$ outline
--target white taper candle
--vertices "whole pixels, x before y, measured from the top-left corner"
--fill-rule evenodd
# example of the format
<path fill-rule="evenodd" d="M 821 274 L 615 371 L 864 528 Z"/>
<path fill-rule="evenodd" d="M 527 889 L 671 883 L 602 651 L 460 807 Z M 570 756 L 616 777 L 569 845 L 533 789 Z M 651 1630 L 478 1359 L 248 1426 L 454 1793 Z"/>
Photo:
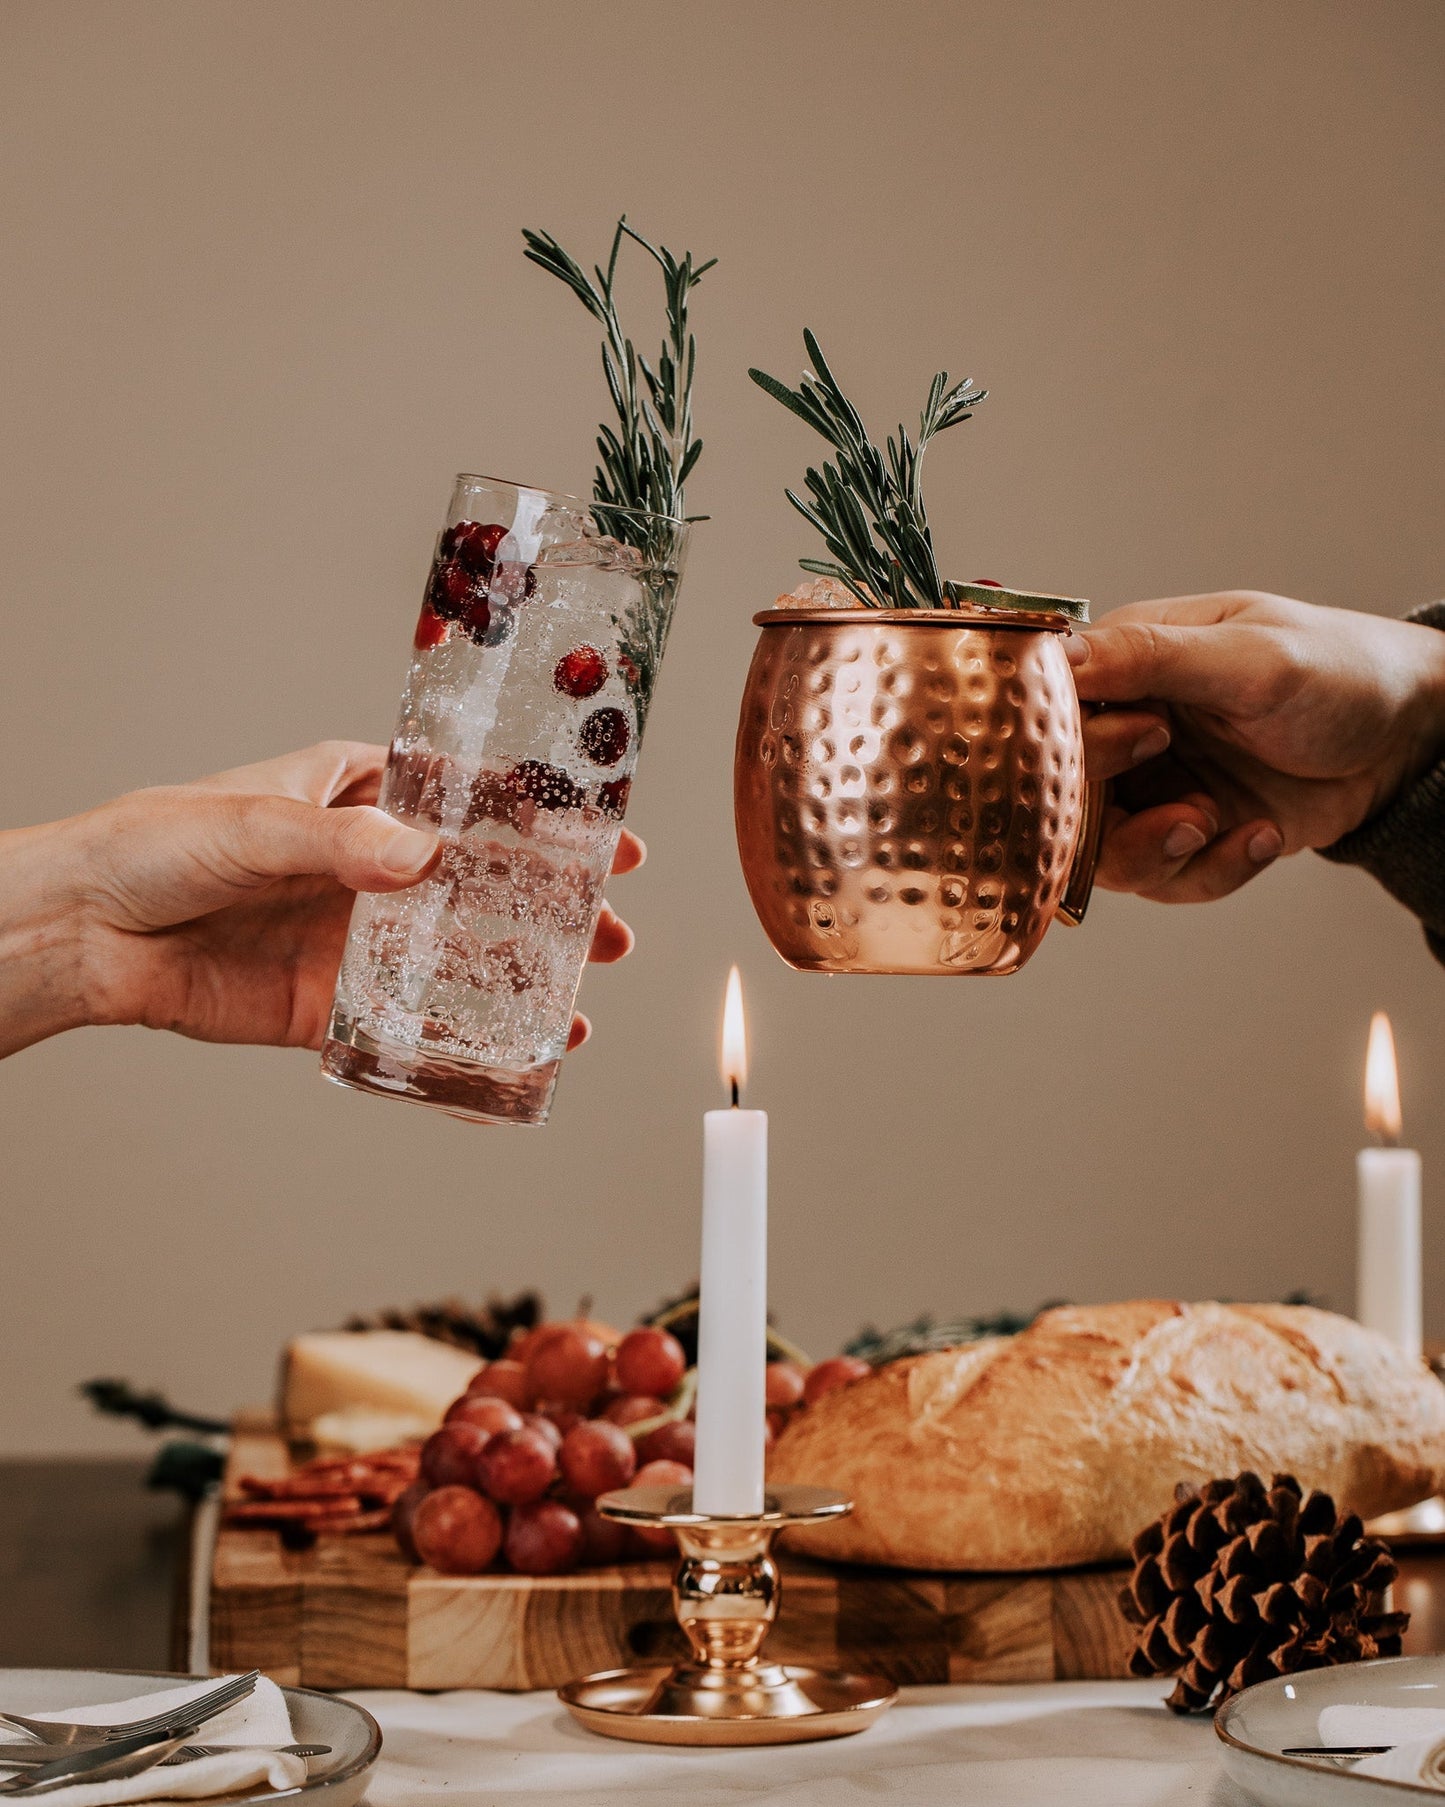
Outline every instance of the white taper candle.
<path fill-rule="evenodd" d="M 766 1358 L 767 1114 L 737 1106 L 746 1067 L 740 983 L 736 967 L 730 974 L 724 1020 L 723 1073 L 735 1099 L 732 1108 L 707 1112 L 704 1119 L 704 1166 L 693 1510 L 716 1516 L 745 1516 L 762 1512 L 764 1497 L 765 1373 Z"/>
<path fill-rule="evenodd" d="M 1386 1145 L 1361 1150 L 1357 1157 L 1358 1220 L 1356 1316 L 1361 1324 L 1384 1334 L 1417 1358 L 1422 1348 L 1421 1160 L 1417 1151 L 1393 1146 L 1402 1131 L 1397 1069 L 1389 1019 L 1382 1013 L 1376 1013 L 1371 1024 L 1366 1070 L 1366 1124 Z"/>

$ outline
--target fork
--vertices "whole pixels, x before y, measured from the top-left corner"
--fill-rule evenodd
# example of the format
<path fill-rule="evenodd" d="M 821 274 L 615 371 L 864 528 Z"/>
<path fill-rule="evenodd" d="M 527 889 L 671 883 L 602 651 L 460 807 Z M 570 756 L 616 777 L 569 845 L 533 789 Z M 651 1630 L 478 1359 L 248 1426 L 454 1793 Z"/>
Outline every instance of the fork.
<path fill-rule="evenodd" d="M 112 1725 L 33 1719 L 17 1714 L 0 1712 L 0 1721 L 20 1727 L 50 1745 L 75 1746 L 95 1745 L 119 1738 L 132 1738 L 165 1731 L 171 1725 L 181 1725 L 193 1728 L 252 1694 L 260 1674 L 257 1669 L 230 1679 L 208 1693 L 172 1709 L 134 1722 Z"/>

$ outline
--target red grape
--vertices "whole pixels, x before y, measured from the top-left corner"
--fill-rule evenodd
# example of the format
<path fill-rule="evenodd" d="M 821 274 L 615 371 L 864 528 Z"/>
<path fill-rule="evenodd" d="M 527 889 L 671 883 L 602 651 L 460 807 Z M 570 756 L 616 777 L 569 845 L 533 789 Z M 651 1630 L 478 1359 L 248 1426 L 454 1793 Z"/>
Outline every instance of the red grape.
<path fill-rule="evenodd" d="M 583 1421 L 569 1431 L 562 1443 L 558 1464 L 567 1487 L 579 1497 L 590 1501 L 611 1490 L 626 1487 L 637 1468 L 637 1452 L 626 1431 L 604 1420 Z"/>
<path fill-rule="evenodd" d="M 662 1415 L 666 1408 L 662 1399 L 645 1395 L 625 1394 L 608 1404 L 602 1415 L 609 1422 L 623 1427 Z"/>
<path fill-rule="evenodd" d="M 647 1462 L 639 1468 L 633 1478 L 633 1486 L 654 1486 L 691 1489 L 693 1472 L 690 1466 L 671 1459 L 655 1459 Z"/>
<path fill-rule="evenodd" d="M 644 1327 L 628 1332 L 617 1349 L 616 1370 L 619 1384 L 626 1392 L 664 1397 L 672 1393 L 681 1381 L 686 1368 L 686 1358 L 681 1344 L 668 1331 L 654 1327 Z"/>
<path fill-rule="evenodd" d="M 871 1374 L 872 1370 L 867 1362 L 858 1357 L 843 1355 L 824 1360 L 813 1367 L 808 1374 L 804 1383 L 803 1397 L 806 1403 L 812 1404 L 829 1392 L 848 1385 Z"/>
<path fill-rule="evenodd" d="M 475 1574 L 484 1571 L 495 1558 L 504 1538 L 502 1520 L 495 1506 L 468 1486 L 446 1486 L 429 1493 L 415 1508 L 412 1521 L 412 1536 L 420 1559 L 444 1574 Z"/>
<path fill-rule="evenodd" d="M 493 1501 L 515 1505 L 539 1499 L 557 1476 L 556 1458 L 551 1443 L 536 1431 L 520 1428 L 499 1432 L 490 1438 L 476 1460 L 474 1481 Z"/>
<path fill-rule="evenodd" d="M 577 1424 L 585 1421 L 585 1413 L 566 1407 L 555 1407 L 542 1414 L 552 1425 L 562 1438 Z"/>
<path fill-rule="evenodd" d="M 634 1486 L 656 1486 L 676 1490 L 680 1488 L 691 1490 L 693 1477 L 691 1468 L 673 1460 L 659 1459 L 645 1463 L 634 1477 Z M 661 1527 L 655 1528 L 635 1526 L 631 1528 L 634 1541 L 648 1554 L 659 1552 L 675 1553 L 676 1541 L 671 1531 Z"/>
<path fill-rule="evenodd" d="M 619 1522 L 601 1517 L 594 1505 L 589 1504 L 579 1512 L 582 1537 L 581 1561 L 586 1564 L 600 1565 L 621 1562 L 627 1553 L 630 1541 L 627 1527 Z"/>
<path fill-rule="evenodd" d="M 585 1408 L 602 1392 L 608 1381 L 608 1351 L 603 1340 L 583 1324 L 562 1326 L 555 1334 L 535 1347 L 527 1362 L 527 1377 L 535 1397 L 564 1406 Z"/>
<path fill-rule="evenodd" d="M 525 1365 L 516 1361 L 503 1359 L 487 1364 L 468 1385 L 467 1396 L 481 1396 L 501 1399 L 518 1411 L 525 1412 L 532 1404 L 531 1391 L 527 1383 Z"/>
<path fill-rule="evenodd" d="M 645 1464 L 660 1460 L 680 1464 L 690 1469 L 693 1463 L 696 1440 L 696 1427 L 690 1420 L 677 1420 L 661 1425 L 641 1438 L 637 1446 L 639 1456 Z"/>
<path fill-rule="evenodd" d="M 452 1422 L 442 1426 L 425 1441 L 421 1454 L 421 1476 L 431 1487 L 440 1487 L 473 1484 L 476 1459 L 493 1433 L 483 1427 L 464 1422 Z"/>
<path fill-rule="evenodd" d="M 565 1433 L 550 1417 L 534 1412 L 528 1412 L 523 1415 L 523 1426 L 543 1436 L 555 1451 L 560 1449 Z"/>
<path fill-rule="evenodd" d="M 804 1392 L 804 1376 L 796 1364 L 786 1361 L 778 1361 L 767 1364 L 765 1375 L 765 1393 L 766 1403 L 769 1408 L 788 1408 L 796 1405 L 802 1400 Z"/>
<path fill-rule="evenodd" d="M 397 1498 L 393 1504 L 390 1523 L 398 1544 L 403 1554 L 412 1562 L 420 1561 L 413 1537 L 412 1522 L 417 1506 L 429 1491 L 426 1482 L 418 1480 L 407 1487 Z"/>
<path fill-rule="evenodd" d="M 512 1406 L 497 1398 L 468 1393 L 457 1400 L 447 1409 L 444 1424 L 463 1423 L 474 1425 L 490 1433 L 518 1429 L 522 1423 L 521 1414 Z"/>
<path fill-rule="evenodd" d="M 510 1515 L 505 1536 L 505 1554 L 512 1568 L 520 1574 L 546 1575 L 564 1572 L 576 1566 L 583 1550 L 583 1533 L 578 1514 L 558 1500 L 537 1499 L 515 1506 Z"/>

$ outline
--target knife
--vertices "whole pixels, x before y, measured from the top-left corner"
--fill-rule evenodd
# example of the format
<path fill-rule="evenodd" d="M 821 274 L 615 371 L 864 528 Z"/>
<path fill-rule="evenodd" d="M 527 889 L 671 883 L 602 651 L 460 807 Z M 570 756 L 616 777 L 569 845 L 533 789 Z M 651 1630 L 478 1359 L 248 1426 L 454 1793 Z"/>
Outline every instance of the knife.
<path fill-rule="evenodd" d="M 0 1795 L 39 1792 L 83 1778 L 92 1781 L 119 1779 L 142 1772 L 175 1753 L 182 1745 L 196 1736 L 197 1726 L 177 1728 L 174 1736 L 153 1733 L 71 1751 L 61 1758 L 28 1768 L 0 1783 Z"/>
<path fill-rule="evenodd" d="M 332 1747 L 315 1743 L 278 1745 L 262 1744 L 187 1744 L 165 1761 L 168 1765 L 203 1756 L 239 1753 L 261 1752 L 313 1756 L 329 1754 Z M 36 1741 L 26 1743 L 0 1744 L 0 1767 L 35 1767 L 59 1761 L 57 1748 Z"/>

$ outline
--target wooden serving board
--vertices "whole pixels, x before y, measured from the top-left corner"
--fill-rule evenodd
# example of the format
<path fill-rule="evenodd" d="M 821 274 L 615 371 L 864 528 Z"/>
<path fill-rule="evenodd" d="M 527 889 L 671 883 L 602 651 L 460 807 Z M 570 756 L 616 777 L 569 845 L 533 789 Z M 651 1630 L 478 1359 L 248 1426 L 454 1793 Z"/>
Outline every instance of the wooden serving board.
<path fill-rule="evenodd" d="M 671 1608 L 671 1564 L 643 1561 L 543 1579 L 513 1576 L 449 1577 L 407 1563 L 386 1533 L 323 1537 L 309 1552 L 287 1551 L 273 1530 L 223 1526 L 214 1554 L 210 1603 L 210 1664 L 216 1672 L 259 1667 L 281 1683 L 327 1689 L 362 1687 L 534 1689 L 555 1687 L 587 1672 L 686 1654 Z M 881 1674 L 900 1683 L 1012 1682 L 1123 1676 L 1132 1636 L 1116 1607 L 1121 1568 L 1027 1574 L 951 1575 L 833 1566 L 785 1555 L 781 1612 L 766 1649 L 772 1658 Z M 285 1444 L 269 1425 L 254 1420 L 236 1428 L 230 1472 L 280 1476 L 289 1466 Z"/>

